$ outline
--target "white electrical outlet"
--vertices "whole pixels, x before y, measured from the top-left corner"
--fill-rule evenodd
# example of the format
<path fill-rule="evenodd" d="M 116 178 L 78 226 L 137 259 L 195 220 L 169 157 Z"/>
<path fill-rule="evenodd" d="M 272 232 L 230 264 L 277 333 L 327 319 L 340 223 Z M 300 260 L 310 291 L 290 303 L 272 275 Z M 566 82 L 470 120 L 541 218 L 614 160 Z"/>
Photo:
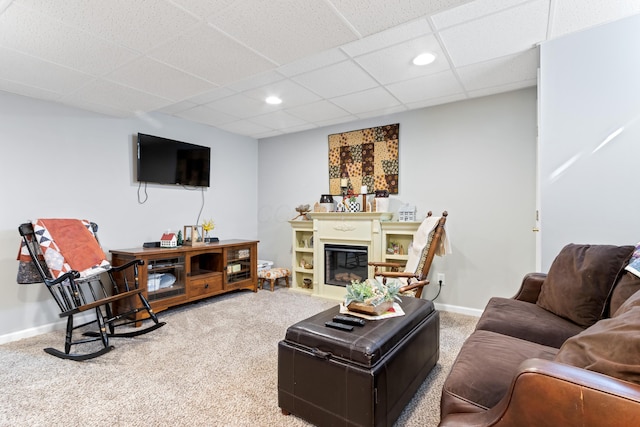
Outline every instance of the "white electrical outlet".
<path fill-rule="evenodd" d="M 445 285 L 445 274 L 443 273 L 438 273 L 437 276 L 437 281 L 443 285 Z"/>

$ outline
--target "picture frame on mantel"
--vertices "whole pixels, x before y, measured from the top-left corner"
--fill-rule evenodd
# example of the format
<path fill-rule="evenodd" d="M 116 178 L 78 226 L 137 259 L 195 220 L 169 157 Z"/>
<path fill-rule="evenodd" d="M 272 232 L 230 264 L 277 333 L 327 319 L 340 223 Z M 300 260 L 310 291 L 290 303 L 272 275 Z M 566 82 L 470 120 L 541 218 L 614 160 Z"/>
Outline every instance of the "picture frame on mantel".
<path fill-rule="evenodd" d="M 365 185 L 369 195 L 377 191 L 386 190 L 390 194 L 398 194 L 399 182 L 399 163 L 398 159 L 399 147 L 399 123 L 328 135 L 329 151 L 329 193 L 333 195 L 341 195 L 346 182 L 346 191 L 351 190 L 355 194 L 359 194 Z"/>

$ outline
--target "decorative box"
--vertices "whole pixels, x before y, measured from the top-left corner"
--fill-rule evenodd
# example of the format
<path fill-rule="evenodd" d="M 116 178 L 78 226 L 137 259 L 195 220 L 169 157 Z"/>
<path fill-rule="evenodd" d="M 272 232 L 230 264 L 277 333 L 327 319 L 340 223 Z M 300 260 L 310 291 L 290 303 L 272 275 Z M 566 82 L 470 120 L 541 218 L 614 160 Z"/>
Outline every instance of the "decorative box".
<path fill-rule="evenodd" d="M 406 204 L 402 206 L 401 206 L 398 213 L 398 217 L 400 222 L 403 222 L 416 221 L 416 214 L 417 210 L 415 205 L 412 205 Z"/>

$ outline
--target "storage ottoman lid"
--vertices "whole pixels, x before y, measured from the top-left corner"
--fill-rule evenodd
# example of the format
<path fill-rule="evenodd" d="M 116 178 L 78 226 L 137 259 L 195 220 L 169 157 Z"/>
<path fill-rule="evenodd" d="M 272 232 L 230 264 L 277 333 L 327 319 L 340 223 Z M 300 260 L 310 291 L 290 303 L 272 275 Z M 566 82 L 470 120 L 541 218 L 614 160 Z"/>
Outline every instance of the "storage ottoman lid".
<path fill-rule="evenodd" d="M 331 321 L 333 317 L 339 313 L 339 305 L 297 323 L 289 327 L 286 332 L 285 341 L 295 345 L 303 346 L 315 352 L 321 357 L 337 357 L 368 368 L 373 366 L 401 342 L 409 334 L 423 323 L 434 310 L 433 302 L 411 297 L 402 297 L 401 306 L 406 315 L 382 320 L 368 321 L 363 327 L 355 326 L 352 332 L 334 329 L 325 326 L 325 322 Z"/>

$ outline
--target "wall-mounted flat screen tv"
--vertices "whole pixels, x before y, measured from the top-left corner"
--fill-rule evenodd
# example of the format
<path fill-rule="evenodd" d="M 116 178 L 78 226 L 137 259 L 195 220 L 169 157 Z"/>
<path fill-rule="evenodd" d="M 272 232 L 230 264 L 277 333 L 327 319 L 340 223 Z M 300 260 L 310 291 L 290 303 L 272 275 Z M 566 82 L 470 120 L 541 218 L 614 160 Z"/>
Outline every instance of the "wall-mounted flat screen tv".
<path fill-rule="evenodd" d="M 146 134 L 138 133 L 137 142 L 137 181 L 163 184 L 193 186 L 210 187 L 210 148 L 202 146 Z"/>

